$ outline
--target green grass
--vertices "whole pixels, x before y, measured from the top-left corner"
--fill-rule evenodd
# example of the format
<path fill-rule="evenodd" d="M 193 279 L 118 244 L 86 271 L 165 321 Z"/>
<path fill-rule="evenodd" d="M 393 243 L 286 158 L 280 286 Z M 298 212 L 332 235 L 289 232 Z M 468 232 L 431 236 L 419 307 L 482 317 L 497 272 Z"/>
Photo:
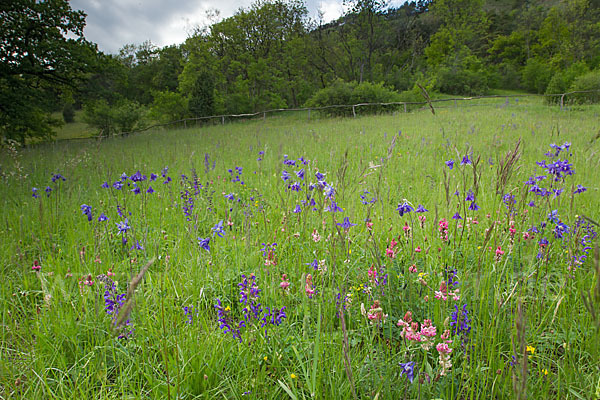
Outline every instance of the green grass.
<path fill-rule="evenodd" d="M 600 398 L 599 338 L 597 323 L 583 305 L 582 293 L 595 289 L 599 276 L 592 256 L 570 271 L 574 255 L 581 255 L 582 232 L 555 240 L 548 215 L 554 208 L 571 233 L 580 214 L 599 221 L 598 105 L 562 111 L 544 106 L 538 98 L 483 100 L 464 107 L 436 107 L 435 116 L 429 110 L 345 119 L 328 119 L 300 113 L 184 130 L 159 130 L 111 139 L 42 144 L 19 150 L 18 155 L 2 153 L 0 253 L 2 259 L 0 396 L 4 398 L 228 398 L 362 398 L 499 398 L 515 398 L 523 391 L 530 398 Z M 439 343 L 456 307 L 468 306 L 471 332 L 451 335 L 451 369 L 442 376 L 436 346 L 425 352 L 417 342 L 404 340 L 396 323 L 410 310 L 415 321 L 430 319 L 437 330 L 434 345 Z M 238 282 L 254 273 L 263 307 L 284 308 L 287 316 L 279 326 L 268 325 L 268 337 L 255 319 L 248 321 L 239 341 L 218 327 L 217 298 L 236 322 L 243 315 Z M 570 154 L 560 154 L 572 163 L 575 174 L 556 184 L 565 190 L 558 198 L 534 196 L 523 182 L 543 172 L 536 162 L 542 160 L 551 143 L 571 142 Z M 131 328 L 117 330 L 105 310 L 103 283 L 96 276 L 112 271 L 120 293 L 125 293 L 132 278 L 151 260 L 155 259 L 136 288 L 130 319 L 134 334 L 128 339 L 116 338 Z M 285 168 L 294 181 L 314 183 L 317 169 L 334 189 L 341 214 L 322 211 L 328 200 L 319 190 L 294 192 L 280 178 Z M 520 155 L 503 191 L 496 193 L 499 162 L 521 139 Z M 435 293 L 451 268 L 458 270 L 460 301 L 435 299 Z M 147 177 L 138 196 L 126 184 L 122 190 L 101 188 L 104 181 L 112 185 L 124 173 L 131 177 L 138 170 Z M 377 300 L 387 318 L 383 324 L 372 323 L 361 312 L 361 302 L 367 312 Z M 282 165 L 286 154 L 297 162 L 300 156 L 309 159 L 304 180 L 295 177 L 299 167 Z M 396 209 L 405 199 L 415 207 L 423 203 L 428 213 L 399 215 Z M 275 243 L 276 265 L 264 266 L 263 243 Z M 415 362 L 415 379 L 411 385 L 398 363 Z M 523 240 L 523 233 L 543 222 L 549 225 L 532 240 Z M 338 293 L 352 299 L 343 313 L 345 330 L 336 303 Z M 510 215 L 501 198 L 506 192 L 515 195 L 515 213 Z M 449 241 L 441 240 L 437 223 L 444 217 L 448 222 Z M 464 195 L 473 189 L 480 210 L 470 211 Z M 127 246 L 115 225 L 128 217 Z M 182 197 L 194 199 L 190 218 L 184 214 Z M 540 237 L 550 240 L 547 252 L 537 259 Z M 365 189 L 378 201 L 364 206 L 359 200 Z M 308 273 L 316 293 L 311 299 L 304 292 Z M 398 241 L 395 258 L 385 256 L 392 238 Z M 214 235 L 210 229 L 223 220 L 225 237 Z M 458 164 L 467 151 L 479 166 Z M 188 324 L 182 307 L 193 306 L 193 324 Z M 242 167 L 241 186 L 227 170 Z M 210 252 L 199 247 L 198 238 L 210 237 Z M 92 222 L 81 212 L 81 204 L 92 206 Z M 317 211 L 300 202 L 314 194 Z M 285 273 L 290 283 L 287 295 L 279 286 Z M 166 165 L 172 181 L 166 185 L 160 171 Z M 346 231 L 338 225 L 346 216 L 354 225 Z M 371 280 L 376 268 L 379 280 L 387 273 L 385 286 Z M 51 183 L 53 173 L 61 173 L 68 180 Z M 325 259 L 321 272 L 307 264 Z M 451 158 L 457 162 L 451 171 L 443 163 Z M 577 183 L 588 190 L 572 196 Z M 40 261 L 41 272 L 31 271 L 35 259 Z M 32 198 L 32 187 L 39 188 L 39 199 Z M 110 220 L 101 223 L 97 219 L 103 212 Z M 291 212 L 297 204 L 304 210 L 298 214 Z M 89 274 L 95 285 L 83 285 Z M 505 254 L 496 260 L 498 245 Z M 138 241 L 144 250 L 130 249 Z M 451 219 L 458 211 L 464 220 Z M 322 239 L 313 241 L 314 229 Z M 46 185 L 54 188 L 47 198 Z M 151 172 L 159 178 L 150 183 Z M 156 192 L 145 193 L 150 184 Z"/>

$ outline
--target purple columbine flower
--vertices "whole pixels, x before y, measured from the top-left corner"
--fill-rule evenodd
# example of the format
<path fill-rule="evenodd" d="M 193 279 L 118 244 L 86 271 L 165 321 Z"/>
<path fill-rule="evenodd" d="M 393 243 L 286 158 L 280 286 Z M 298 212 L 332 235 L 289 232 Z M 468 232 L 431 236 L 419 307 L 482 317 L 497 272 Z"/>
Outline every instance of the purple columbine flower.
<path fill-rule="evenodd" d="M 215 226 L 211 228 L 212 233 L 213 231 L 213 237 L 215 234 L 222 238 L 226 233 L 225 232 L 223 229 L 223 220 L 220 220 Z"/>
<path fill-rule="evenodd" d="M 292 212 L 295 213 L 300 213 L 302 210 L 300 206 L 301 205 L 296 205 Z"/>
<path fill-rule="evenodd" d="M 417 213 L 421 213 L 428 212 L 428 210 L 424 208 L 424 206 L 420 204 L 419 204 L 415 211 Z"/>
<path fill-rule="evenodd" d="M 412 362 L 402 363 L 399 364 L 402 369 L 401 373 L 400 371 L 400 376 L 406 375 L 409 381 L 412 383 L 414 379 L 414 370 L 415 362 L 411 361 Z"/>
<path fill-rule="evenodd" d="M 462 159 L 460 165 L 467 165 L 472 163 L 473 162 L 469 159 L 469 155 L 467 153 Z"/>
<path fill-rule="evenodd" d="M 282 178 L 284 182 L 290 179 L 290 174 L 285 170 L 283 170 L 282 173 L 281 178 Z"/>
<path fill-rule="evenodd" d="M 146 193 L 150 194 L 154 193 L 154 189 L 150 186 L 149 186 L 146 192 Z"/>
<path fill-rule="evenodd" d="M 475 202 L 474 200 L 469 207 L 468 209 L 472 211 L 476 211 L 479 210 L 479 207 Z"/>
<path fill-rule="evenodd" d="M 337 223 L 338 226 L 340 226 L 346 230 L 353 226 L 356 226 L 356 224 L 354 224 L 349 221 L 349 217 L 345 217 L 342 223 Z"/>
<path fill-rule="evenodd" d="M 453 215 L 452 219 L 458 220 L 462 219 L 462 218 L 458 212 L 457 213 Z"/>
<path fill-rule="evenodd" d="M 587 188 L 579 184 L 578 183 L 576 190 L 572 193 L 577 194 L 578 194 L 586 191 L 587 189 Z"/>
<path fill-rule="evenodd" d="M 131 229 L 131 228 L 128 223 L 128 218 L 125 218 L 125 220 L 118 223 L 116 223 L 118 229 L 121 234 L 125 234 L 127 231 Z"/>
<path fill-rule="evenodd" d="M 452 159 L 445 162 L 445 163 L 447 167 L 451 170 L 453 169 L 455 161 Z"/>
<path fill-rule="evenodd" d="M 396 209 L 401 217 L 405 214 L 406 214 L 415 210 L 413 208 L 406 200 L 404 203 L 398 205 L 397 209 Z"/>
<path fill-rule="evenodd" d="M 100 213 L 102 214 L 98 217 L 98 222 L 103 222 L 108 220 L 109 219 L 104 213 Z"/>
<path fill-rule="evenodd" d="M 106 189 L 110 188 L 110 186 L 106 180 L 101 186 L 102 188 Z"/>
<path fill-rule="evenodd" d="M 305 171 L 304 169 L 300 169 L 300 170 L 295 172 L 295 174 L 296 174 L 298 178 L 303 180 L 305 175 Z"/>
<path fill-rule="evenodd" d="M 336 202 L 332 200 L 331 203 L 331 207 L 329 209 L 330 212 L 343 212 L 343 209 L 338 206 Z"/>
<path fill-rule="evenodd" d="M 51 179 L 54 184 L 57 180 L 67 181 L 66 180 L 66 179 L 63 175 L 59 174 L 54 174 Z"/>
<path fill-rule="evenodd" d="M 113 188 L 117 190 L 121 190 L 123 186 L 122 181 L 115 181 L 112 186 L 113 186 Z"/>
<path fill-rule="evenodd" d="M 159 176 L 153 173 L 151 173 L 150 177 L 150 181 L 155 181 L 158 177 Z"/>
<path fill-rule="evenodd" d="M 197 237 L 199 238 L 197 238 L 199 246 L 207 251 L 210 251 L 210 244 L 209 246 L 210 241 L 210 237 L 204 238 Z"/>
<path fill-rule="evenodd" d="M 88 220 L 88 221 L 92 221 L 92 207 L 88 205 L 84 204 L 82 204 L 80 208 L 81 208 L 82 214 L 87 216 Z"/>
<path fill-rule="evenodd" d="M 130 190 L 136 195 L 140 194 L 141 193 L 141 189 L 136 185 L 134 185 L 134 188 Z"/>
<path fill-rule="evenodd" d="M 47 197 L 51 197 L 50 196 L 52 189 L 50 186 L 47 186 L 45 189 L 45 190 Z"/>
<path fill-rule="evenodd" d="M 469 191 L 466 196 L 465 200 L 468 201 L 474 202 L 475 198 L 474 194 L 472 190 L 469 190 Z"/>
<path fill-rule="evenodd" d="M 39 197 L 38 194 L 38 189 L 35 187 L 33 187 L 32 190 L 32 196 L 33 198 L 37 198 Z"/>

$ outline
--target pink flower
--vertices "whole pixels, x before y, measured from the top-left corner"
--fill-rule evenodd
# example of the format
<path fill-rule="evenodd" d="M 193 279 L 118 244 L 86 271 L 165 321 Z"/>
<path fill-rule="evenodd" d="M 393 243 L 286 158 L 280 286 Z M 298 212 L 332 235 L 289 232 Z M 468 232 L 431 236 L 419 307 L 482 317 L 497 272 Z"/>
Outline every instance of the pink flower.
<path fill-rule="evenodd" d="M 35 271 L 39 271 L 41 270 L 41 266 L 38 260 L 34 260 L 33 265 L 31 269 Z"/>
<path fill-rule="evenodd" d="M 370 280 L 375 280 L 377 277 L 377 271 L 374 267 L 374 265 L 372 265 L 368 271 L 368 276 Z"/>
<path fill-rule="evenodd" d="M 505 253 L 501 248 L 499 245 L 495 251 L 495 256 L 496 262 L 498 262 L 500 261 L 502 257 Z"/>
<path fill-rule="evenodd" d="M 420 247 L 421 246 L 417 246 L 415 249 L 416 254 L 417 253 L 420 253 L 422 251 Z"/>
<path fill-rule="evenodd" d="M 411 265 L 409 268 L 409 272 L 414 273 L 418 272 L 417 271 L 417 268 L 415 264 Z"/>
<path fill-rule="evenodd" d="M 447 343 L 439 343 L 436 345 L 436 349 L 439 353 L 444 354 L 450 354 L 453 350 L 453 349 L 449 347 Z"/>
<path fill-rule="evenodd" d="M 308 274 L 306 278 L 305 290 L 306 294 L 309 298 L 313 298 L 312 297 L 315 293 L 314 289 L 312 287 L 312 275 L 310 274 Z"/>
<path fill-rule="evenodd" d="M 279 286 L 285 293 L 290 285 L 289 281 L 287 281 L 287 275 L 285 274 L 283 274 L 281 280 L 282 278 L 282 281 Z"/>
<path fill-rule="evenodd" d="M 320 241 L 321 239 L 321 237 L 316 229 L 314 229 L 312 233 L 312 238 L 315 243 Z"/>
<path fill-rule="evenodd" d="M 110 276 L 115 276 L 114 272 L 112 272 L 112 268 L 109 268 L 109 269 L 106 274 L 107 276 L 112 277 Z"/>

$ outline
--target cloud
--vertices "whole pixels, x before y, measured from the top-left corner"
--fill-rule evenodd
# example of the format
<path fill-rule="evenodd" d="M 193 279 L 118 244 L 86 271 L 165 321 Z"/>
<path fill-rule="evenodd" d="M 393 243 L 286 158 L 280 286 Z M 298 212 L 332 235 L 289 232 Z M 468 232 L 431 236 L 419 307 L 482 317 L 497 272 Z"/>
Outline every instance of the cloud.
<path fill-rule="evenodd" d="M 206 25 L 216 21 L 210 21 L 206 14 L 208 10 L 215 9 L 219 10 L 221 19 L 232 16 L 240 7 L 246 8 L 253 4 L 252 0 L 235 1 L 231 0 L 172 0 L 168 1 L 158 0 L 70 0 L 71 7 L 75 10 L 83 10 L 87 15 L 85 33 L 87 39 L 98 44 L 99 49 L 107 53 L 115 54 L 126 44 L 139 44 L 147 40 L 160 47 L 184 42 L 195 27 Z M 310 18 L 317 19 L 319 10 L 323 12 L 324 22 L 328 22 L 337 18 L 343 14 L 344 10 L 341 0 L 307 0 L 306 4 Z M 402 3 L 402 0 L 393 0 L 394 5 Z"/>

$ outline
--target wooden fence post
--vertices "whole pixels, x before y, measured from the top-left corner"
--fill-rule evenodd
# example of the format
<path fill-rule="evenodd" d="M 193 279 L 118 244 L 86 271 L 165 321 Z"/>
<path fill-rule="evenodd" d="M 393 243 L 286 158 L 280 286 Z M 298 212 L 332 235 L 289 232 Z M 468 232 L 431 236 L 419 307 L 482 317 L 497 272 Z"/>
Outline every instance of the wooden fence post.
<path fill-rule="evenodd" d="M 310 122 L 310 117 L 311 111 L 309 107 L 308 112 L 308 119 Z"/>
<path fill-rule="evenodd" d="M 404 112 L 407 113 L 407 104 L 405 103 L 403 104 L 404 108 Z"/>
<path fill-rule="evenodd" d="M 352 107 L 353 117 L 356 118 L 355 108 L 354 104 Z"/>
<path fill-rule="evenodd" d="M 224 117 L 223 115 L 222 117 L 222 124 L 223 126 L 225 122 Z"/>

